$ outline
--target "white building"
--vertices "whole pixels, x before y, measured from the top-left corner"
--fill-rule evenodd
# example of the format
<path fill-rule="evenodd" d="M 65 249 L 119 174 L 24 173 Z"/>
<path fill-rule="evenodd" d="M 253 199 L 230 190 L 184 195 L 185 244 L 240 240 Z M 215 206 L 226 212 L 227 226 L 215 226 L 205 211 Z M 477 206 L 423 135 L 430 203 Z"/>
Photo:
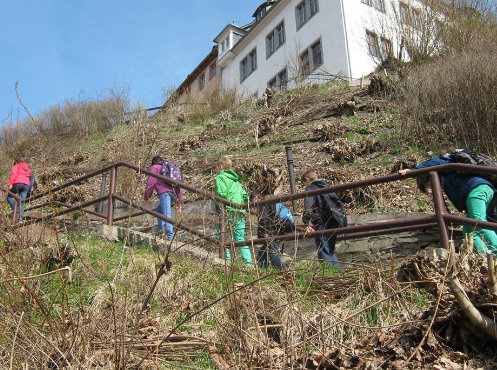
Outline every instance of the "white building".
<path fill-rule="evenodd" d="M 254 21 L 243 28 L 230 23 L 214 40 L 218 45 L 218 69 L 221 73 L 220 84 L 223 88 L 236 88 L 239 96 L 262 95 L 266 88 L 273 86 L 281 90 L 309 82 L 322 83 L 338 77 L 347 80 L 358 79 L 372 72 L 382 60 L 392 53 L 399 54 L 399 38 L 392 34 L 399 13 L 409 1 L 387 0 L 279 0 L 265 2 L 259 6 L 254 14 Z"/>

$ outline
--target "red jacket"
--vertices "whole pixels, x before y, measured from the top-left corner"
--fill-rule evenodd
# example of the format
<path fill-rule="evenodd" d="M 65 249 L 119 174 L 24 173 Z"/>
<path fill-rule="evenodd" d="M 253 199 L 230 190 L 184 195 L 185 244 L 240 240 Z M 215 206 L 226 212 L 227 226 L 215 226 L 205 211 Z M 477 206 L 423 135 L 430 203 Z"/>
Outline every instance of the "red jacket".
<path fill-rule="evenodd" d="M 13 185 L 17 183 L 28 185 L 30 184 L 30 180 L 31 172 L 27 163 L 19 162 L 21 163 L 16 163 L 13 167 L 11 171 L 11 175 L 9 180 L 8 183 L 9 186 Z"/>

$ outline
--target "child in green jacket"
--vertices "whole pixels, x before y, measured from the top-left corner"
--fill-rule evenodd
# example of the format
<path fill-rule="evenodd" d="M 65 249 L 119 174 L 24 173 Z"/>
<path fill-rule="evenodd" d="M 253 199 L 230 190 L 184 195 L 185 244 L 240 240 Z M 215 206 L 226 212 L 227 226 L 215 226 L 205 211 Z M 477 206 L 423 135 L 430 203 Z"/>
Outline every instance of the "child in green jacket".
<path fill-rule="evenodd" d="M 240 184 L 238 175 L 232 168 L 232 162 L 229 157 L 223 156 L 218 160 L 217 169 L 219 173 L 214 179 L 215 191 L 216 195 L 238 204 L 246 204 L 248 196 L 246 192 Z M 245 241 L 245 209 L 234 208 L 226 205 L 228 220 L 228 227 L 233 231 L 233 241 Z M 253 265 L 251 252 L 248 246 L 243 246 L 238 249 L 245 265 Z M 225 255 L 228 262 L 230 259 L 230 252 L 228 248 Z"/>

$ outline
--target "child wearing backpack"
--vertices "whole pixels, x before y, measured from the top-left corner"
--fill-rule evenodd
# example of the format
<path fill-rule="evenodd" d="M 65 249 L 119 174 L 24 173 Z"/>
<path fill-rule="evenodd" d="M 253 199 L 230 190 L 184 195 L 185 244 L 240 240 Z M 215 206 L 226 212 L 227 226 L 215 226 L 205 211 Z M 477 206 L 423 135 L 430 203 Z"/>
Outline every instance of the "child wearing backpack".
<path fill-rule="evenodd" d="M 476 220 L 487 221 L 487 208 L 491 201 L 494 195 L 495 189 L 491 182 L 484 178 L 474 175 L 462 174 L 455 172 L 439 173 L 442 188 L 449 199 L 460 212 L 466 211 L 467 217 Z M 489 250 L 497 255 L 497 234 L 492 230 L 463 225 L 463 234 L 473 234 L 474 246 L 474 252 L 484 254 Z M 413 169 L 418 169 L 452 163 L 462 163 L 456 159 L 457 154 L 446 154 L 442 156 L 429 159 L 419 164 Z M 416 178 L 418 188 L 425 194 L 430 183 L 428 174 Z M 405 175 L 412 170 L 404 169 L 399 171 L 399 175 Z"/>
<path fill-rule="evenodd" d="M 183 200 L 183 191 L 181 187 L 174 187 L 150 175 L 147 180 L 147 184 L 144 196 L 144 201 L 143 206 L 146 207 L 150 198 L 155 190 L 159 198 L 159 206 L 154 210 L 171 219 L 171 206 L 177 195 L 176 210 L 181 213 L 181 204 Z M 157 231 L 160 235 L 165 231 L 167 238 L 172 239 L 174 236 L 174 232 L 173 225 L 159 218 L 157 220 Z M 152 165 L 149 169 L 149 171 L 166 176 L 167 176 L 163 169 L 163 164 L 166 163 L 159 155 L 152 158 Z M 170 177 L 174 180 L 179 180 L 172 177 L 171 173 L 168 177 Z"/>
<path fill-rule="evenodd" d="M 302 219 L 304 224 L 308 225 L 312 222 L 312 226 L 307 226 L 307 232 L 319 231 L 329 229 L 346 226 L 345 212 L 342 203 L 334 192 L 305 198 L 303 215 Z M 336 234 L 319 236 L 314 239 L 318 250 L 318 258 L 329 263 L 333 266 L 337 267 L 337 257 L 335 254 L 335 247 L 337 236 Z M 318 178 L 316 170 L 307 170 L 301 177 L 301 181 L 305 186 L 305 191 L 309 191 L 329 187 L 326 181 Z M 333 212 L 339 212 L 343 214 L 338 217 L 333 216 Z"/>
<path fill-rule="evenodd" d="M 258 228 L 257 230 L 258 238 L 270 238 L 277 235 L 283 235 L 295 231 L 295 226 L 294 219 L 289 209 L 281 203 L 271 204 L 267 203 L 258 206 Z M 280 269 L 283 268 L 279 254 L 279 243 L 271 240 L 262 245 L 257 253 L 256 259 L 259 266 L 263 268 L 269 267 L 269 261 L 273 267 Z M 262 192 L 256 191 L 251 196 L 251 200 L 255 202 L 265 199 L 266 195 Z"/>
<path fill-rule="evenodd" d="M 243 204 L 247 204 L 247 194 L 239 182 L 239 177 L 232 168 L 232 162 L 229 157 L 224 156 L 219 159 L 217 166 L 218 175 L 214 179 L 214 186 L 215 194 L 234 203 Z M 245 216 L 246 210 L 243 209 L 226 206 L 226 212 L 228 220 L 228 226 L 232 231 L 233 241 L 245 241 Z M 251 251 L 248 246 L 241 246 L 239 251 L 245 265 L 253 266 Z M 230 252 L 228 248 L 226 251 L 226 260 L 230 262 Z"/>

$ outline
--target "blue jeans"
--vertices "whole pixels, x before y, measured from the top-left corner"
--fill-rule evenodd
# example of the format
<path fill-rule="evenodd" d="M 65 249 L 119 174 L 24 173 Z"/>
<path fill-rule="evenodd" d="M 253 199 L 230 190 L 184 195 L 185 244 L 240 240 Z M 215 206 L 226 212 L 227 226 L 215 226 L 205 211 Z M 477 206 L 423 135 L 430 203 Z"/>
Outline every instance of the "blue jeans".
<path fill-rule="evenodd" d="M 19 195 L 22 200 L 26 199 L 28 193 L 29 187 L 29 185 L 18 183 L 17 183 L 12 186 L 11 192 Z M 23 216 L 24 212 L 24 202 L 19 201 L 18 206 L 19 221 L 22 221 Z M 7 200 L 13 211 L 14 207 L 14 199 L 12 196 L 8 195 Z"/>
<path fill-rule="evenodd" d="M 333 266 L 337 266 L 334 262 L 338 260 L 335 254 L 335 246 L 337 235 L 333 234 L 334 235 L 324 235 L 320 237 L 316 237 L 315 241 L 318 251 L 318 257 L 320 260 L 329 261 Z M 315 226 L 315 231 L 327 230 L 325 229 L 331 228 L 326 225 L 319 225 Z"/>
<path fill-rule="evenodd" d="M 159 195 L 159 206 L 154 210 L 160 213 L 166 217 L 171 218 L 171 211 L 172 197 L 174 196 L 173 192 L 164 192 Z M 168 223 L 163 220 L 158 218 L 157 231 L 160 232 L 166 231 L 166 236 L 171 239 L 172 239 L 174 235 L 173 226 L 172 224 Z"/>
<path fill-rule="evenodd" d="M 268 256 L 271 265 L 277 268 L 282 268 L 281 261 L 279 255 L 279 244 L 274 242 L 268 245 L 262 245 L 257 253 L 257 262 L 260 267 L 265 268 L 269 267 L 268 260 Z"/>

